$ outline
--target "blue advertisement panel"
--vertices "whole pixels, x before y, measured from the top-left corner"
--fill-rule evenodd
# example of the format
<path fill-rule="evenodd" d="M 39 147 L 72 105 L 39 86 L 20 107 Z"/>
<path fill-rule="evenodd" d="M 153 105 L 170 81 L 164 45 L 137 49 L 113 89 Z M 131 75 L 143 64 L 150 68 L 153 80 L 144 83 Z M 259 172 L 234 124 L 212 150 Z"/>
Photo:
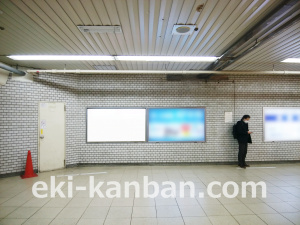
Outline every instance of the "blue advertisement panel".
<path fill-rule="evenodd" d="M 151 142 L 205 142 L 205 108 L 148 108 L 148 141 Z"/>
<path fill-rule="evenodd" d="M 264 141 L 268 142 L 271 141 L 300 141 L 300 108 L 295 107 L 293 108 L 285 107 L 287 108 L 279 107 L 266 107 L 263 109 L 264 115 L 263 114 L 264 121 L 263 119 L 264 125 Z"/>

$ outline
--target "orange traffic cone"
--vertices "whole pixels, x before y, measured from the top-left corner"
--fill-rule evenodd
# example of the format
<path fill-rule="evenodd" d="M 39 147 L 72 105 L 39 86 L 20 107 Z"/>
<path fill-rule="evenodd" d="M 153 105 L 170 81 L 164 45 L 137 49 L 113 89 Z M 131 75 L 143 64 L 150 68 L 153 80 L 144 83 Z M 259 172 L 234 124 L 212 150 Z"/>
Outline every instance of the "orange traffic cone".
<path fill-rule="evenodd" d="M 35 173 L 34 174 L 33 168 L 31 154 L 30 149 L 28 152 L 26 166 L 25 170 L 25 174 L 21 176 L 22 179 L 27 178 L 35 177 L 39 176 Z"/>

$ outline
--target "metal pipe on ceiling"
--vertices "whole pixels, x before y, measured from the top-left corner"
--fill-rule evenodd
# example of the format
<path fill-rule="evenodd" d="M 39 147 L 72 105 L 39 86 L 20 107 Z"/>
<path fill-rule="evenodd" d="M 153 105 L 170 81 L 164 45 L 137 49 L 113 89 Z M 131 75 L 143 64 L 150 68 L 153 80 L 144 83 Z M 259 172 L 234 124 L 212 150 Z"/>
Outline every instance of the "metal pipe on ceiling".
<path fill-rule="evenodd" d="M 25 76 L 27 74 L 23 71 L 21 71 L 19 70 L 14 68 L 0 62 L 0 68 L 1 68 L 8 71 L 13 72 L 13 73 L 21 76 Z"/>
<path fill-rule="evenodd" d="M 235 62 L 247 54 L 263 44 L 281 32 L 294 24 L 299 23 L 300 19 L 299 10 L 299 0 L 288 0 L 284 1 L 273 10 L 260 21 L 244 35 L 239 39 L 224 52 L 221 57 L 206 68 L 208 70 L 222 70 Z M 271 30 L 278 26 L 274 31 Z"/>
<path fill-rule="evenodd" d="M 58 70 L 52 69 L 54 70 L 27 70 L 28 73 L 37 74 L 45 73 L 72 74 L 100 74 L 104 75 L 115 74 L 131 74 L 135 75 L 148 74 L 167 74 L 190 75 L 211 74 L 234 75 L 300 75 L 300 71 L 236 71 L 238 70 L 230 71 L 229 70 L 223 71 L 211 71 L 207 70 L 189 71 L 178 71 L 166 70 L 168 71 L 162 70 L 78 70 Z"/>

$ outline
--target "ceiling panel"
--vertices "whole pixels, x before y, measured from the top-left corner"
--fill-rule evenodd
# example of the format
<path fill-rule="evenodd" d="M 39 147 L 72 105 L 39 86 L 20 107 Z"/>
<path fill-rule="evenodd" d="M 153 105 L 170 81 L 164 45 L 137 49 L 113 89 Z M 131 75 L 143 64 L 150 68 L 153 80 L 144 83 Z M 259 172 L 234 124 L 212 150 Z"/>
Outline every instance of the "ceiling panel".
<path fill-rule="evenodd" d="M 58 62 L 54 61 L 48 62 L 14 61 L 5 57 L 6 55 L 21 54 L 66 54 L 107 55 L 151 55 L 194 56 L 220 56 L 230 46 L 241 37 L 255 24 L 259 21 L 269 12 L 284 1 L 280 0 L 0 0 L 0 7 L 0 25 L 6 29 L 0 32 L 0 61 L 12 65 L 19 64 L 23 66 L 47 69 L 64 69 L 66 64 L 68 69 L 94 69 L 93 65 L 110 65 L 115 66 L 120 70 L 159 70 L 163 69 L 174 70 L 201 70 L 207 68 L 209 63 L 125 62 L 117 61 L 102 61 Z M 286 57 L 299 57 L 299 23 L 293 26 L 233 64 L 226 69 L 245 69 L 250 70 L 275 68 L 284 68 L 288 70 L 297 69 L 297 65 L 279 63 Z M 123 33 L 111 34 L 81 33 L 78 29 L 77 25 L 120 25 Z M 178 36 L 172 35 L 173 24 L 195 24 L 199 31 L 193 31 L 191 35 Z M 204 3 L 204 7 L 199 13 L 195 8 Z"/>

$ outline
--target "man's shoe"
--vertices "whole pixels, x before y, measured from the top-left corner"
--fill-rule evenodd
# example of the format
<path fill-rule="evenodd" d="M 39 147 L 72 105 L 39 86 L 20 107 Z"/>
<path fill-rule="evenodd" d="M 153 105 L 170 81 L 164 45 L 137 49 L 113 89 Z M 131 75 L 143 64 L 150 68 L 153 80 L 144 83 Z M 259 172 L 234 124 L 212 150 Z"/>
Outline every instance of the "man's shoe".
<path fill-rule="evenodd" d="M 238 166 L 244 169 L 246 169 L 246 166 Z"/>
<path fill-rule="evenodd" d="M 245 163 L 245 167 L 250 167 L 250 165 L 246 164 Z"/>

